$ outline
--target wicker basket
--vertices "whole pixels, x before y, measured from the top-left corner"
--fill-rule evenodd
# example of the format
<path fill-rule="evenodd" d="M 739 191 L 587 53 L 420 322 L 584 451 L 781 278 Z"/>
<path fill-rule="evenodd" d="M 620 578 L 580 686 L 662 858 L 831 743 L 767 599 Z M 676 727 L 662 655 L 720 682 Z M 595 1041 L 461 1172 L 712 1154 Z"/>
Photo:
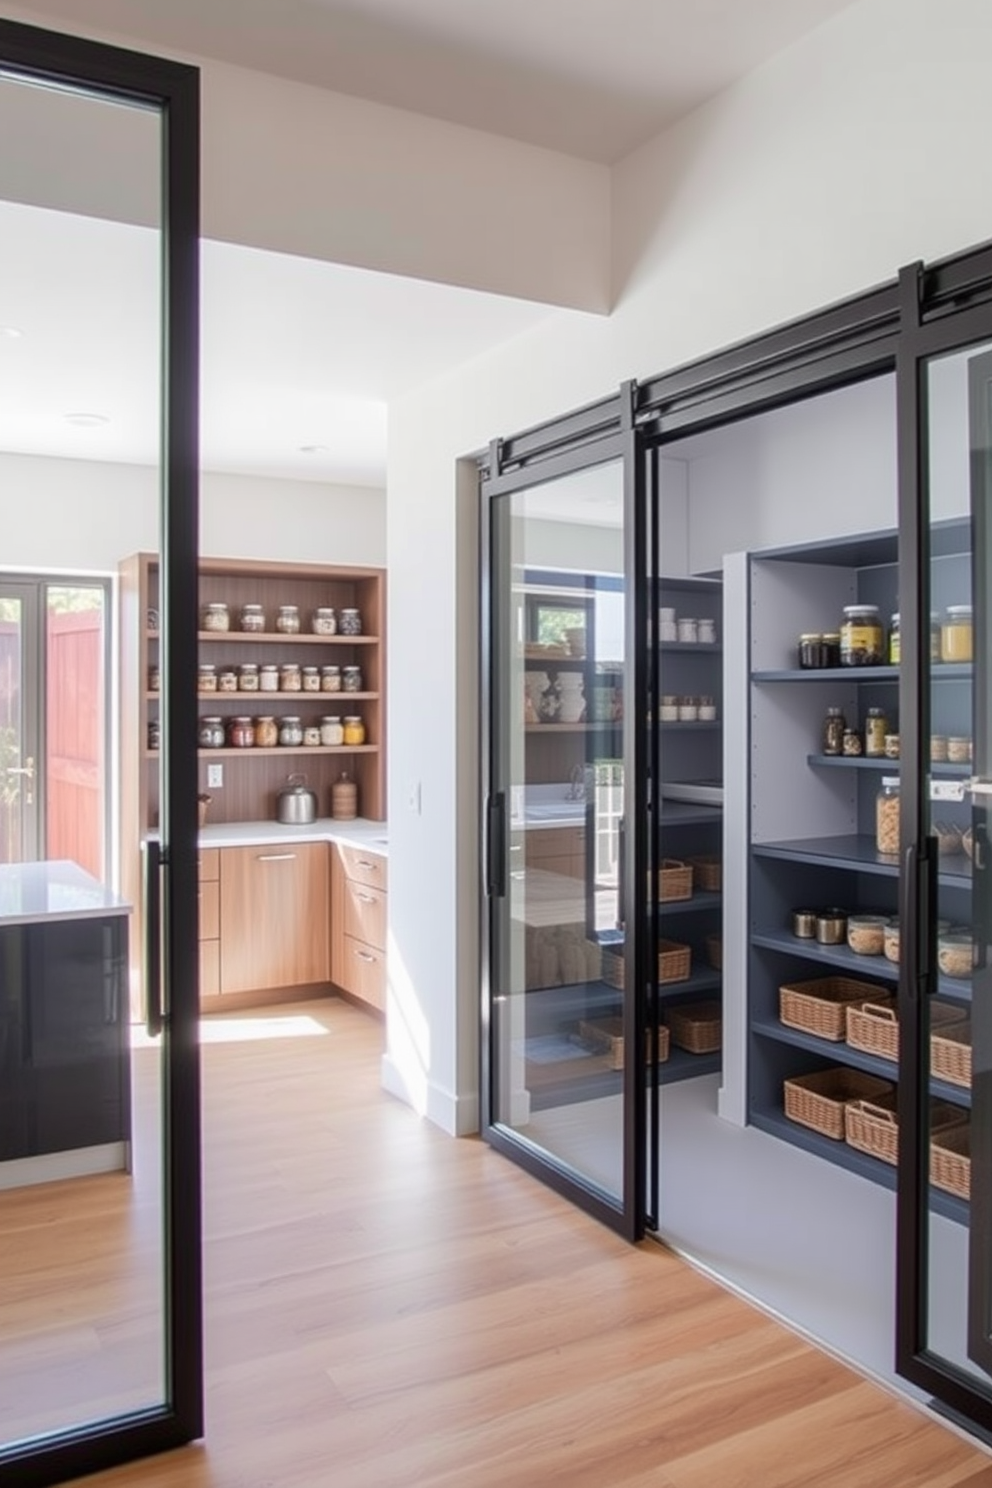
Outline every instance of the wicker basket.
<path fill-rule="evenodd" d="M 695 1004 L 674 1005 L 665 1011 L 671 1034 L 671 1040 L 677 1046 L 693 1054 L 704 1054 L 716 1052 L 721 1048 L 722 1036 L 722 1007 L 719 1001 L 708 1001 Z"/>
<path fill-rule="evenodd" d="M 780 1021 L 787 1026 L 805 1031 L 827 1040 L 839 1042 L 844 1040 L 846 1031 L 845 1012 L 847 1003 L 858 1001 L 878 1003 L 880 995 L 884 1000 L 884 991 L 875 984 L 841 976 L 830 976 L 780 986 Z"/>
<path fill-rule="evenodd" d="M 663 859 L 658 874 L 658 898 L 660 902 L 686 900 L 691 898 L 693 890 L 693 868 L 689 863 L 676 859 Z"/>
<path fill-rule="evenodd" d="M 601 979 L 615 989 L 621 991 L 625 990 L 625 971 L 623 945 L 615 948 L 603 945 L 601 959 Z"/>
<path fill-rule="evenodd" d="M 878 1077 L 845 1067 L 836 1067 L 786 1079 L 784 1083 L 784 1109 L 787 1118 L 812 1129 L 832 1139 L 842 1141 L 845 1135 L 845 1107 L 851 1101 L 861 1099 L 881 1099 L 893 1092 L 893 1084 Z"/>
<path fill-rule="evenodd" d="M 677 942 L 661 939 L 659 943 L 658 966 L 658 980 L 662 983 L 670 983 L 688 980 L 691 974 L 691 947 Z"/>
<path fill-rule="evenodd" d="M 694 871 L 694 879 L 696 887 L 706 892 L 720 892 L 722 887 L 722 861 L 719 856 L 694 856 L 688 859 Z"/>
<path fill-rule="evenodd" d="M 885 998 L 873 1002 L 848 1004 L 846 1008 L 846 1042 L 852 1047 L 892 1061 L 897 1061 L 899 1056 L 899 1028 L 896 1011 L 897 1003 L 895 998 Z M 963 1020 L 966 1013 L 955 1004 L 933 1000 L 930 1005 L 931 1028 L 948 1028 Z"/>
<path fill-rule="evenodd" d="M 941 1028 L 939 1032 L 931 1032 L 931 1074 L 935 1078 L 968 1088 L 972 1082 L 971 1024 L 963 1015 L 959 1020 Z"/>
<path fill-rule="evenodd" d="M 610 1068 L 620 1070 L 624 1063 L 624 1046 L 623 1023 L 621 1017 L 604 1017 L 600 1019 L 581 1021 L 579 1025 L 579 1035 L 582 1041 L 593 1047 L 599 1053 L 605 1055 Z M 669 1029 L 663 1025 L 658 1028 L 658 1062 L 662 1063 L 668 1060 L 670 1052 L 670 1042 Z M 653 1029 L 645 1029 L 645 1050 L 646 1060 L 650 1061 L 653 1041 Z"/>
<path fill-rule="evenodd" d="M 895 1091 L 890 1095 L 876 1100 L 857 1100 L 848 1104 L 845 1114 L 845 1136 L 849 1145 L 894 1166 L 898 1159 L 898 1122 L 895 1106 Z M 947 1103 L 931 1101 L 930 1114 L 930 1131 L 934 1135 L 960 1125 L 966 1120 L 965 1113 L 958 1108 Z"/>
<path fill-rule="evenodd" d="M 935 1134 L 931 1142 L 930 1153 L 930 1180 L 933 1185 L 966 1200 L 970 1200 L 971 1174 L 970 1143 L 970 1127 L 966 1124 L 961 1124 Z"/>
<path fill-rule="evenodd" d="M 707 959 L 711 967 L 716 970 L 722 970 L 722 937 L 718 934 L 708 934 L 705 940 Z"/>

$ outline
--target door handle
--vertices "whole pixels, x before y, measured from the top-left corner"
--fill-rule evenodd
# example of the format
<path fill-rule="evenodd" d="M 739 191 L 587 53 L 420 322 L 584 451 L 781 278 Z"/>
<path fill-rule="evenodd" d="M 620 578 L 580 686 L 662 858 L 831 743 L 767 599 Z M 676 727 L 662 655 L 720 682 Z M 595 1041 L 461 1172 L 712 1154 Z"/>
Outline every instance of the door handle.
<path fill-rule="evenodd" d="M 156 1037 L 161 1033 L 163 1024 L 161 974 L 161 943 L 160 846 L 157 840 L 147 840 L 141 843 L 142 881 L 142 924 L 143 930 L 142 967 L 146 1006 L 146 1027 L 149 1037 Z"/>
<path fill-rule="evenodd" d="M 489 897 L 502 898 L 506 894 L 505 796 L 501 791 L 488 797 L 486 817 L 486 892 Z"/>
<path fill-rule="evenodd" d="M 974 795 L 992 796 L 992 780 L 977 776 L 972 778 L 964 784 L 964 790 Z"/>
<path fill-rule="evenodd" d="M 260 862 L 294 861 L 297 855 L 294 853 L 284 853 L 280 854 L 264 854 L 258 855 L 256 860 Z"/>
<path fill-rule="evenodd" d="M 355 897 L 361 902 L 367 904 L 375 904 L 376 902 L 375 898 L 371 895 L 358 892 Z"/>

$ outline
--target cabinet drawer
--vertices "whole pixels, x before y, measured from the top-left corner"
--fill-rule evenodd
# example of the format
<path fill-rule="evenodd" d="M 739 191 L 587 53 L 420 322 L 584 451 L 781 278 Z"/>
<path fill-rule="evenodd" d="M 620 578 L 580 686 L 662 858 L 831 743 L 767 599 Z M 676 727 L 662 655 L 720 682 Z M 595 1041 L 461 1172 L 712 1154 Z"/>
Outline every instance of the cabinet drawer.
<path fill-rule="evenodd" d="M 220 932 L 220 883 L 215 880 L 208 880 L 200 883 L 199 894 L 199 937 L 201 941 L 216 940 Z"/>
<path fill-rule="evenodd" d="M 218 996 L 220 992 L 220 940 L 213 940 L 201 940 L 199 947 L 200 992 L 201 998 Z"/>
<path fill-rule="evenodd" d="M 385 1009 L 386 974 L 384 953 L 368 944 L 346 935 L 344 939 L 344 979 L 341 984 L 347 991 L 380 1010 Z"/>
<path fill-rule="evenodd" d="M 338 843 L 337 847 L 346 877 L 355 882 L 382 889 L 387 889 L 387 860 L 385 856 L 365 849 L 360 849 Z"/>
<path fill-rule="evenodd" d="M 385 949 L 387 910 L 387 896 L 383 891 L 345 879 L 343 929 L 346 936 L 364 942 L 381 951 Z"/>
<path fill-rule="evenodd" d="M 529 828 L 524 835 L 525 845 L 525 860 L 543 865 L 542 860 L 548 859 L 559 860 L 575 856 L 580 857 L 585 853 L 585 827 L 568 826 L 557 828 Z"/>
<path fill-rule="evenodd" d="M 199 877 L 201 882 L 219 880 L 219 848 L 214 848 L 200 849 L 198 860 L 199 868 Z"/>

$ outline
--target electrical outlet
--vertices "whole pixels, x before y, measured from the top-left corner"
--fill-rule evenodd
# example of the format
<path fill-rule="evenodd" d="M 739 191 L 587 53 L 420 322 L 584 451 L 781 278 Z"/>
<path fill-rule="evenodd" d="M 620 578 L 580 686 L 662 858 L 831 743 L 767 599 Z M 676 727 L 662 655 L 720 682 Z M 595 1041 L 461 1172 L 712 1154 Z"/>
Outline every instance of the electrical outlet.
<path fill-rule="evenodd" d="M 208 788 L 223 788 L 223 765 L 220 763 L 213 763 L 207 765 L 207 784 Z"/>

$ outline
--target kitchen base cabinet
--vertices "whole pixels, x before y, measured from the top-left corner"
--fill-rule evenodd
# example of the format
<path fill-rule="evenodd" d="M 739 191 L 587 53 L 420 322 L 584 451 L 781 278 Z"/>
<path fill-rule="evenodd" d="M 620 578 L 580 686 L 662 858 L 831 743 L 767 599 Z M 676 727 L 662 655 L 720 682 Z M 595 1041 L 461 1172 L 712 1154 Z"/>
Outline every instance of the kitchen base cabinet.
<path fill-rule="evenodd" d="M 332 844 L 331 879 L 331 977 L 336 987 L 380 1012 L 385 1010 L 386 996 L 387 864 L 384 856 L 344 844 Z"/>
<path fill-rule="evenodd" d="M 201 851 L 199 858 L 199 959 L 201 1000 L 220 995 L 220 915 L 219 850 L 214 848 Z"/>
<path fill-rule="evenodd" d="M 325 841 L 278 846 L 231 847 L 220 850 L 220 991 L 223 995 L 326 983 L 329 977 L 328 876 L 328 848 Z"/>

